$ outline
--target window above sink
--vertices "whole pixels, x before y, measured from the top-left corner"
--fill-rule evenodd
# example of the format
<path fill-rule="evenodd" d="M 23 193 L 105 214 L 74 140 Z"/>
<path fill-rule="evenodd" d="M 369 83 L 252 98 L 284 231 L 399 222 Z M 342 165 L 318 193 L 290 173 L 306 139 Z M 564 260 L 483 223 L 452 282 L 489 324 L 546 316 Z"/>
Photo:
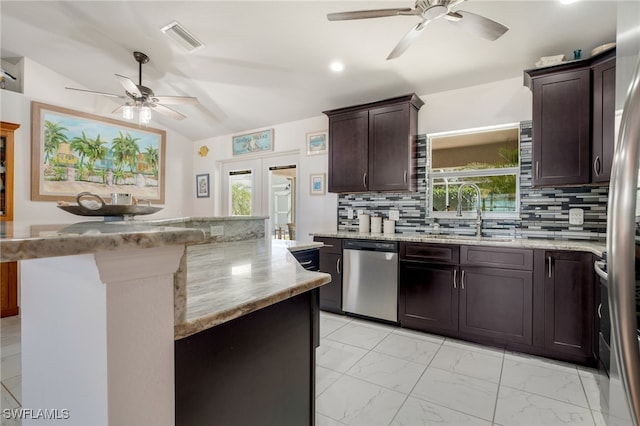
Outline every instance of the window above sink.
<path fill-rule="evenodd" d="M 439 218 L 455 218 L 458 205 L 458 194 L 460 186 L 465 183 L 472 183 L 478 186 L 482 197 L 481 204 L 483 218 L 518 218 L 520 206 L 520 156 L 519 123 L 511 123 L 503 125 L 432 134 L 427 135 L 428 162 L 427 160 L 429 212 L 430 217 Z M 477 193 L 473 187 L 467 185 L 461 190 L 462 218 L 476 218 Z"/>

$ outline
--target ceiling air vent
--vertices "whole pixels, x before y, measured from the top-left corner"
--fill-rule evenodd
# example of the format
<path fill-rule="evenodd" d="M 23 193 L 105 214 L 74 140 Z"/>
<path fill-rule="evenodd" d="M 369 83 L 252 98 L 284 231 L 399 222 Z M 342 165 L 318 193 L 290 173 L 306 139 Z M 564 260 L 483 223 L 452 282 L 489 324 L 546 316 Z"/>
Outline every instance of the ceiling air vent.
<path fill-rule="evenodd" d="M 173 22 L 163 27 L 161 31 L 170 38 L 177 42 L 190 53 L 205 46 L 202 42 L 201 42 L 183 26 L 175 20 Z"/>

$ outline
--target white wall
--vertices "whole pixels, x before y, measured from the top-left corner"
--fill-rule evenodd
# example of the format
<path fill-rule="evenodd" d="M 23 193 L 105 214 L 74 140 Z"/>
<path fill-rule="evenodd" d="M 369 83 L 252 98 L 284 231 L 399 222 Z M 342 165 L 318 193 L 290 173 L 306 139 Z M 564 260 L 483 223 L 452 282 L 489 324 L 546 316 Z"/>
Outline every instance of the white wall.
<path fill-rule="evenodd" d="M 115 106 L 112 102 L 96 96 L 68 91 L 65 86 L 78 87 L 82 86 L 25 57 L 24 60 L 24 94 L 4 90 L 0 91 L 0 112 L 2 121 L 20 124 L 20 128 L 15 132 L 15 154 L 14 220 L 36 223 L 72 223 L 87 219 L 72 215 L 57 208 L 55 202 L 30 201 L 31 184 L 31 120 L 30 105 L 32 100 L 100 115 L 108 116 Z M 187 180 L 191 180 L 191 170 L 192 162 L 191 155 L 192 143 L 181 135 L 152 123 L 152 127 L 167 130 L 166 165 L 166 181 L 164 209 L 150 217 L 158 218 L 190 215 L 192 194 L 186 190 Z"/>
<path fill-rule="evenodd" d="M 532 99 L 530 90 L 522 85 L 522 76 L 492 83 L 420 96 L 425 102 L 419 113 L 419 134 L 458 130 L 529 120 L 532 116 Z M 328 173 L 328 155 L 307 156 L 305 147 L 306 133 L 327 129 L 328 121 L 326 116 L 320 115 L 309 119 L 273 125 L 275 135 L 274 151 L 300 150 L 300 199 L 298 200 L 297 239 L 303 241 L 312 240 L 308 233 L 325 232 L 335 232 L 337 228 L 337 195 L 313 196 L 309 195 L 309 174 L 314 173 Z M 231 159 L 231 135 L 227 135 L 194 142 L 193 173 L 210 173 L 212 181 L 212 199 L 196 199 L 194 206 L 194 215 L 199 216 L 220 215 L 220 161 Z M 197 155 L 198 149 L 205 144 L 210 150 L 209 154 L 204 158 Z M 256 131 L 261 129 L 251 129 L 246 132 Z"/>

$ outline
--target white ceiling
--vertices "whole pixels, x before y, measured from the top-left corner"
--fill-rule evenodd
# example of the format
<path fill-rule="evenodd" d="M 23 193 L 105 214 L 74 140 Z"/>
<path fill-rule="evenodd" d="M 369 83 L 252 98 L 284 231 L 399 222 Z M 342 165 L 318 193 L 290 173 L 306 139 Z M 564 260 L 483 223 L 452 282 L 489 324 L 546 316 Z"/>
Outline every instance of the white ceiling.
<path fill-rule="evenodd" d="M 185 95 L 198 97 L 202 105 L 174 107 L 189 117 L 181 123 L 155 114 L 153 120 L 194 140 L 249 130 L 320 115 L 322 111 L 411 93 L 426 94 L 520 76 L 542 56 L 564 54 L 570 59 L 574 49 L 582 49 L 584 58 L 596 46 L 615 40 L 616 6 L 615 1 L 584 1 L 564 6 L 556 0 L 521 1 L 468 0 L 456 8 L 480 14 L 507 25 L 510 29 L 501 39 L 490 42 L 467 33 L 442 19 L 430 24 L 419 39 L 399 58 L 389 61 L 384 60 L 402 36 L 418 22 L 418 18 L 403 16 L 352 21 L 328 22 L 326 13 L 381 8 L 413 7 L 413 1 L 310 1 L 56 1 L 2 0 L 0 4 L 1 58 L 27 57 L 93 90 L 119 94 L 124 93 L 113 73 L 125 75 L 137 82 L 138 65 L 131 54 L 136 50 L 149 54 L 151 61 L 143 67 L 143 84 L 152 88 L 157 95 Z M 189 54 L 160 32 L 160 28 L 174 20 L 179 21 L 207 46 Z M 327 68 L 333 59 L 342 59 L 347 69 L 338 76 Z M 109 105 L 101 114 L 108 115 L 112 109 Z"/>

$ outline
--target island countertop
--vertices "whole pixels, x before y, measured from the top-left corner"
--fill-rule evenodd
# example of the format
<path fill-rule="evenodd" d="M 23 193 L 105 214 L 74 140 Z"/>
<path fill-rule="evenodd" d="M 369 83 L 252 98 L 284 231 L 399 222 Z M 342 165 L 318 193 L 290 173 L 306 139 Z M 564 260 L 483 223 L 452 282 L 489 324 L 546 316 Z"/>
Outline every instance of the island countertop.
<path fill-rule="evenodd" d="M 0 262 L 6 262 L 51 257 L 92 253 L 125 249 L 137 249 L 185 244 L 194 244 L 204 241 L 205 235 L 201 230 L 181 227 L 159 226 L 153 226 L 145 224 L 138 224 L 132 221 L 113 222 L 95 221 L 86 221 L 72 224 L 37 224 L 14 222 L 3 222 L 0 238 Z"/>
<path fill-rule="evenodd" d="M 329 274 L 307 271 L 297 261 L 288 249 L 290 245 L 268 239 L 258 239 L 245 241 L 203 244 L 187 246 L 186 267 L 186 312 L 179 312 L 180 307 L 176 305 L 175 339 L 177 340 L 285 300 L 328 283 L 331 279 Z M 304 247 L 315 248 L 316 243 Z"/>

